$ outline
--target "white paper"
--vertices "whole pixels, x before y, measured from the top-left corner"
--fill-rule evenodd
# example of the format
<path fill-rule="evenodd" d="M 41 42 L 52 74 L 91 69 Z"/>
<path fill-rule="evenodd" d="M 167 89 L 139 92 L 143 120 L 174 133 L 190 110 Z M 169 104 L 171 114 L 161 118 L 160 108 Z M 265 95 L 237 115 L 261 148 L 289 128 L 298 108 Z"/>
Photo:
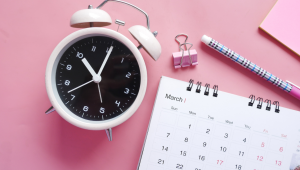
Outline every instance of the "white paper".
<path fill-rule="evenodd" d="M 176 170 L 180 169 L 187 170 L 253 170 L 290 170 L 300 165 L 300 113 L 296 111 L 280 107 L 280 113 L 275 113 L 275 107 L 273 104 L 270 111 L 266 111 L 266 104 L 265 102 L 260 110 L 256 108 L 258 101 L 256 101 L 252 107 L 248 105 L 250 99 L 219 91 L 217 97 L 212 97 L 213 89 L 210 89 L 208 97 L 204 95 L 205 87 L 202 85 L 200 93 L 195 93 L 196 85 L 194 84 L 191 91 L 186 90 L 189 83 L 173 79 L 166 77 L 162 77 L 157 94 L 143 149 L 138 167 L 139 170 Z"/>

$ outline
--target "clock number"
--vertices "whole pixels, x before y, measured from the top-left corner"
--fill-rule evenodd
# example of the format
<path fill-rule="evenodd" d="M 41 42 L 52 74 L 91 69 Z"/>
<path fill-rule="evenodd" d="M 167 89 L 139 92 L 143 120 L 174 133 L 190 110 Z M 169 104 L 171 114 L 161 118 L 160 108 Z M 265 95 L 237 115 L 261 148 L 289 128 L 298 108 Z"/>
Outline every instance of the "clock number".
<path fill-rule="evenodd" d="M 71 94 L 72 98 L 71 100 L 73 100 L 75 97 L 76 96 Z"/>
<path fill-rule="evenodd" d="M 224 138 L 228 138 L 228 133 L 225 133 L 225 134 Z"/>
<path fill-rule="evenodd" d="M 209 134 L 210 130 L 211 129 L 207 129 L 206 133 Z"/>
<path fill-rule="evenodd" d="M 171 136 L 170 135 L 170 133 L 167 133 L 167 137 Z"/>
<path fill-rule="evenodd" d="M 83 111 L 87 112 L 89 108 L 87 107 L 89 106 L 84 106 L 83 109 Z"/>
<path fill-rule="evenodd" d="M 239 156 L 244 156 L 244 152 L 240 151 L 239 152 Z"/>
<path fill-rule="evenodd" d="M 69 86 L 70 82 L 69 80 L 65 80 L 65 85 L 68 86 Z"/>
<path fill-rule="evenodd" d="M 69 70 L 73 69 L 72 68 L 72 66 L 71 65 L 67 65 L 66 69 Z"/>
<path fill-rule="evenodd" d="M 184 140 L 184 142 L 188 142 L 188 138 L 186 137 Z"/>
<path fill-rule="evenodd" d="M 207 143 L 205 141 L 203 144 L 203 147 L 206 147 Z"/>
<path fill-rule="evenodd" d="M 78 52 L 77 53 L 76 57 L 81 58 L 83 58 L 83 54 Z"/>
<path fill-rule="evenodd" d="M 243 138 L 244 144 L 246 141 L 246 137 L 244 140 Z"/>
<path fill-rule="evenodd" d="M 131 74 L 129 71 L 127 75 L 126 73 L 126 77 L 129 78 L 130 78 Z"/>
<path fill-rule="evenodd" d="M 95 52 L 96 48 L 96 46 L 93 46 L 91 51 Z"/>
<path fill-rule="evenodd" d="M 126 87 L 124 93 L 127 94 L 129 93 L 129 89 L 127 88 Z"/>
<path fill-rule="evenodd" d="M 120 100 L 119 102 L 116 100 L 115 104 L 119 105 L 118 106 L 118 108 L 120 104 Z"/>
<path fill-rule="evenodd" d="M 105 108 L 101 107 L 99 111 L 99 112 L 103 114 L 104 112 L 105 114 Z"/>

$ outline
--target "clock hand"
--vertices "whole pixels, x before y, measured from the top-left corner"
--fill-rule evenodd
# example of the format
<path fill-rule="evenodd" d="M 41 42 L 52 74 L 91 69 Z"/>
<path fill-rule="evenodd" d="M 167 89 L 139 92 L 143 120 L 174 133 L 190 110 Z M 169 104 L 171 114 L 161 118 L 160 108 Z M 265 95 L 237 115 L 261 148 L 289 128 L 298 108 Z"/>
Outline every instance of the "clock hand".
<path fill-rule="evenodd" d="M 87 58 L 83 58 L 82 61 L 92 76 L 93 76 L 97 75 L 95 71 L 93 69 L 89 63 L 86 59 Z"/>
<path fill-rule="evenodd" d="M 94 81 L 92 80 L 91 80 L 87 82 L 69 91 L 67 92 L 69 93 L 79 88 L 92 82 Z"/>
<path fill-rule="evenodd" d="M 101 74 L 104 67 L 113 49 L 113 46 L 111 46 L 107 53 L 105 58 L 103 62 L 97 75 L 97 76 L 101 76 L 99 75 Z M 102 98 L 100 88 L 99 82 L 96 84 L 98 84 L 98 88 L 101 104 L 102 102 Z M 101 82 L 101 79 L 100 80 Z"/>
<path fill-rule="evenodd" d="M 100 76 L 100 74 L 101 74 L 104 67 L 113 49 L 113 46 L 111 46 L 107 53 L 105 58 L 103 62 L 97 75 Z"/>
<path fill-rule="evenodd" d="M 98 85 L 98 89 L 100 97 L 100 100 L 102 104 L 102 96 L 101 95 L 99 83 L 97 83 Z"/>

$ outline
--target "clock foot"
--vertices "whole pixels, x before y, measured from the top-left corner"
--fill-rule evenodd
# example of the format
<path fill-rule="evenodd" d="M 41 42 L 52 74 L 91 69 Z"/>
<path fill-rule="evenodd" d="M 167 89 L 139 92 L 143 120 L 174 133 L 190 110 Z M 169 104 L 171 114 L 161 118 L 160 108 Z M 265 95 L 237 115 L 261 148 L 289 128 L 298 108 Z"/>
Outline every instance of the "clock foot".
<path fill-rule="evenodd" d="M 105 130 L 109 141 L 112 141 L 112 129 L 110 128 L 111 129 L 107 129 Z"/>
<path fill-rule="evenodd" d="M 47 114 L 48 114 L 56 110 L 52 107 L 54 106 L 52 106 L 44 113 Z"/>

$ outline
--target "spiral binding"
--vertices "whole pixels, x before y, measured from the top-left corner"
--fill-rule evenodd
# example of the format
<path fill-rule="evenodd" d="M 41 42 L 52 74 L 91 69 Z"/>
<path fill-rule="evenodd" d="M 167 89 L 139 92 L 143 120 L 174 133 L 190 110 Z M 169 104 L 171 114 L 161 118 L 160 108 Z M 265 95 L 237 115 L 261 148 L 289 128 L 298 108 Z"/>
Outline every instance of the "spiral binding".
<path fill-rule="evenodd" d="M 259 97 L 256 99 L 255 95 L 250 95 L 249 98 L 251 99 L 249 103 L 248 102 L 248 106 L 253 106 L 256 100 L 258 101 L 257 108 L 257 109 L 261 109 L 263 104 L 263 100 L 265 103 L 267 103 L 266 110 L 269 111 L 271 110 L 271 104 L 272 104 L 271 100 L 267 99 L 265 101 L 262 99 L 264 98 Z M 218 85 L 214 85 L 213 88 L 213 97 L 218 97 Z M 205 88 L 204 95 L 209 96 L 210 84 L 206 83 L 205 86 Z M 201 88 L 202 82 L 199 82 L 199 80 L 196 84 L 197 86 L 195 92 L 195 93 L 199 93 L 201 92 Z M 275 112 L 278 113 L 280 112 L 279 106 L 279 102 L 274 100 L 273 105 L 275 105 Z M 189 84 L 187 88 L 187 91 L 191 91 L 192 89 L 194 80 L 192 79 L 190 79 Z"/>
<path fill-rule="evenodd" d="M 201 91 L 201 84 L 203 83 L 198 81 L 197 84 L 196 93 L 200 93 Z"/>
<path fill-rule="evenodd" d="M 255 101 L 255 96 L 254 95 L 250 95 L 249 97 L 251 100 L 248 104 L 248 106 L 253 106 L 253 105 Z"/>
<path fill-rule="evenodd" d="M 259 102 L 257 106 L 258 109 L 261 109 L 262 108 L 263 98 L 259 97 L 257 99 Z"/>
<path fill-rule="evenodd" d="M 256 99 L 258 102 L 257 109 L 261 109 L 263 104 L 263 99 L 264 98 L 259 97 Z M 248 102 L 248 106 L 253 106 L 255 101 L 255 97 L 254 95 L 250 95 L 249 98 L 251 99 L 249 103 Z M 266 110 L 269 111 L 271 110 L 271 104 L 272 104 L 271 100 L 267 99 L 264 102 L 267 103 Z M 273 104 L 274 106 L 275 104 L 275 112 L 278 113 L 280 112 L 279 106 L 279 102 L 278 101 L 274 101 Z"/>
<path fill-rule="evenodd" d="M 275 104 L 275 112 L 278 113 L 280 112 L 279 107 L 279 102 L 278 101 L 274 101 L 273 104 L 274 106 Z"/>
<path fill-rule="evenodd" d="M 208 96 L 209 94 L 209 92 L 210 84 L 206 83 L 205 86 L 206 87 L 205 90 L 204 95 Z"/>
<path fill-rule="evenodd" d="M 191 88 L 192 90 L 194 80 L 190 79 L 189 84 L 188 88 L 187 86 L 187 91 L 191 91 Z"/>
<path fill-rule="evenodd" d="M 214 85 L 213 88 L 214 89 L 213 96 L 216 97 L 218 96 L 218 85 Z"/>
<path fill-rule="evenodd" d="M 266 98 L 265 103 L 267 103 L 266 110 L 270 111 L 271 107 L 271 100 L 267 99 Z"/>
<path fill-rule="evenodd" d="M 202 92 L 201 91 L 201 88 L 202 82 L 199 82 L 199 80 L 196 84 L 196 88 L 195 92 L 198 93 Z M 210 84 L 206 83 L 205 86 L 205 88 L 204 95 L 209 96 Z M 214 85 L 213 88 L 214 92 L 213 90 L 213 97 L 218 97 L 218 85 Z M 192 79 L 190 79 L 188 87 L 187 86 L 187 91 L 191 91 L 191 88 L 192 90 L 194 80 Z"/>

